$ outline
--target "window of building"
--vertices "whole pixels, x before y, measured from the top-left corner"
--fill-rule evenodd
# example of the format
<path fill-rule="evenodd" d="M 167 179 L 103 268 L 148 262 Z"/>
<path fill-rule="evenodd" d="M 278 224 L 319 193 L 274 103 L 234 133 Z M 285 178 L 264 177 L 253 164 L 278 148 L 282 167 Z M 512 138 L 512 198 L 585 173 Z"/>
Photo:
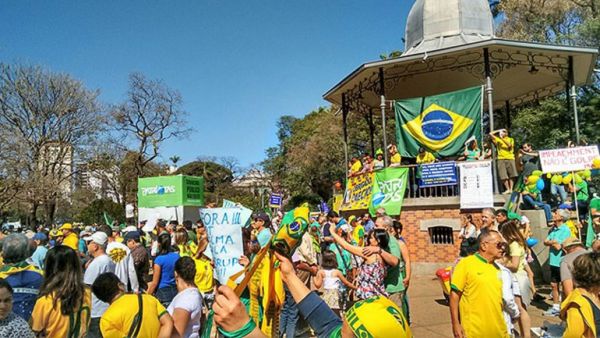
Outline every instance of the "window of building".
<path fill-rule="evenodd" d="M 432 244 L 454 244 L 453 230 L 452 227 L 446 226 L 436 226 L 428 228 L 430 239 Z"/>

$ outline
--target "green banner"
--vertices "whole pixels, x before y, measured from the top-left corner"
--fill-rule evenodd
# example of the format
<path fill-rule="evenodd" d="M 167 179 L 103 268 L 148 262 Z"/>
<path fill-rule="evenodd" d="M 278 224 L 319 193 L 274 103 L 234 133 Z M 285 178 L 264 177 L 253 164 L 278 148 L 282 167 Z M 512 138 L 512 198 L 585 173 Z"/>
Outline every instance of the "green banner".
<path fill-rule="evenodd" d="M 369 204 L 369 212 L 374 216 L 377 209 L 383 207 L 388 215 L 399 215 L 401 211 L 404 196 L 408 180 L 408 168 L 387 168 L 380 171 L 376 171 L 373 183 L 372 194 L 371 200 Z"/>
<path fill-rule="evenodd" d="M 463 153 L 465 149 L 465 142 L 473 136 L 481 148 L 481 126 L 482 92 L 481 86 L 466 89 L 433 96 L 395 101 L 396 127 L 396 136 L 398 150 L 402 156 L 411 157 L 416 157 L 419 147 L 423 147 L 434 153 L 439 157 L 455 156 Z"/>
<path fill-rule="evenodd" d="M 138 178 L 138 207 L 146 208 L 180 206 L 204 206 L 204 179 L 201 177 L 178 175 L 176 176 L 166 176 L 142 178 Z"/>

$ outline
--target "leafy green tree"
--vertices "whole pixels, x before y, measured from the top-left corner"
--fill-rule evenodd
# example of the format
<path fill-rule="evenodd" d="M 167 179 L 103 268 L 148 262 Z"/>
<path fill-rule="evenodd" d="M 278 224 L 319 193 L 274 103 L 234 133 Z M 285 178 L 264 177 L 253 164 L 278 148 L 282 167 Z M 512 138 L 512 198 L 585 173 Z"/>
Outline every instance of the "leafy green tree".
<path fill-rule="evenodd" d="M 205 187 L 205 191 L 210 192 L 215 192 L 217 188 L 225 184 L 230 184 L 233 180 L 233 175 L 231 171 L 223 166 L 217 163 L 209 161 L 194 161 L 181 166 L 174 174 L 179 174 L 204 177 Z"/>

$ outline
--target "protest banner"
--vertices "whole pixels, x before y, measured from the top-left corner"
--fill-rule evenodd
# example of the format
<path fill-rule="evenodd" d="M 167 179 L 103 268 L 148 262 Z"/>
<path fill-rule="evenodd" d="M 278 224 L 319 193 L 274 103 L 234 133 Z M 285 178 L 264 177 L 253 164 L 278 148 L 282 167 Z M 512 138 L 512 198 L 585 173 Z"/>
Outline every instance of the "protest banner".
<path fill-rule="evenodd" d="M 595 158 L 600 157 L 598 147 L 594 145 L 592 146 L 565 148 L 548 150 L 540 150 L 539 154 L 542 171 L 545 173 L 570 172 L 588 169 L 592 169 L 592 163 Z"/>
<path fill-rule="evenodd" d="M 360 175 L 348 178 L 348 180 L 343 202 L 340 210 L 353 210 L 368 209 L 371 197 L 373 180 L 374 178 L 374 173 L 365 173 Z"/>
<path fill-rule="evenodd" d="M 232 201 L 225 199 L 223 201 L 223 208 L 239 208 L 241 212 L 241 220 L 243 225 L 244 223 L 244 227 L 250 225 L 250 218 L 252 215 L 252 210 L 243 206 L 242 204 Z"/>
<path fill-rule="evenodd" d="M 283 200 L 283 195 L 281 194 L 271 193 L 269 199 L 269 206 L 272 208 L 280 208 L 282 204 Z"/>
<path fill-rule="evenodd" d="M 480 161 L 476 162 L 464 162 L 460 164 L 460 205 L 461 209 L 476 209 L 480 208 L 493 207 L 493 183 L 491 161 Z"/>
<path fill-rule="evenodd" d="M 457 185 L 456 163 L 452 161 L 447 162 L 440 162 L 428 164 L 424 164 L 420 165 L 418 169 L 420 171 L 419 188 L 429 187 L 453 185 Z"/>
<path fill-rule="evenodd" d="M 400 215 L 402 204 L 408 179 L 408 168 L 387 168 L 376 172 L 373 184 L 372 193 L 372 198 L 369 207 L 369 212 L 373 215 L 375 215 L 377 209 L 383 207 L 388 215 Z"/>
<path fill-rule="evenodd" d="M 200 209 L 200 216 L 205 226 L 214 263 L 214 271 L 216 275 L 216 279 L 222 284 L 226 284 L 229 277 L 243 269 L 239 262 L 239 258 L 243 253 L 242 227 L 243 225 L 241 208 L 212 208 L 208 209 Z"/>

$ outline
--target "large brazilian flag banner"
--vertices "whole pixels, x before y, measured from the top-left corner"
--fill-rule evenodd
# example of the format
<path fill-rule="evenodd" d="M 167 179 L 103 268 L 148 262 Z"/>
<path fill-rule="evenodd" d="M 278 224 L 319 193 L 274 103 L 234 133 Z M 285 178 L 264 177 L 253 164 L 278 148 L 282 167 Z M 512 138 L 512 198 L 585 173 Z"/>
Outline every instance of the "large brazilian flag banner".
<path fill-rule="evenodd" d="M 402 156 L 409 157 L 416 157 L 419 147 L 422 146 L 440 157 L 454 156 L 464 151 L 465 143 L 473 135 L 481 146 L 481 121 L 482 99 L 482 87 L 474 87 L 461 90 L 433 96 L 395 101 L 396 127 L 396 137 L 399 151 Z"/>
<path fill-rule="evenodd" d="M 398 215 L 400 214 L 408 178 L 408 168 L 387 168 L 380 171 L 376 171 L 373 186 L 371 200 L 369 204 L 369 210 L 370 214 L 375 215 L 377 209 L 383 207 L 388 215 Z"/>

